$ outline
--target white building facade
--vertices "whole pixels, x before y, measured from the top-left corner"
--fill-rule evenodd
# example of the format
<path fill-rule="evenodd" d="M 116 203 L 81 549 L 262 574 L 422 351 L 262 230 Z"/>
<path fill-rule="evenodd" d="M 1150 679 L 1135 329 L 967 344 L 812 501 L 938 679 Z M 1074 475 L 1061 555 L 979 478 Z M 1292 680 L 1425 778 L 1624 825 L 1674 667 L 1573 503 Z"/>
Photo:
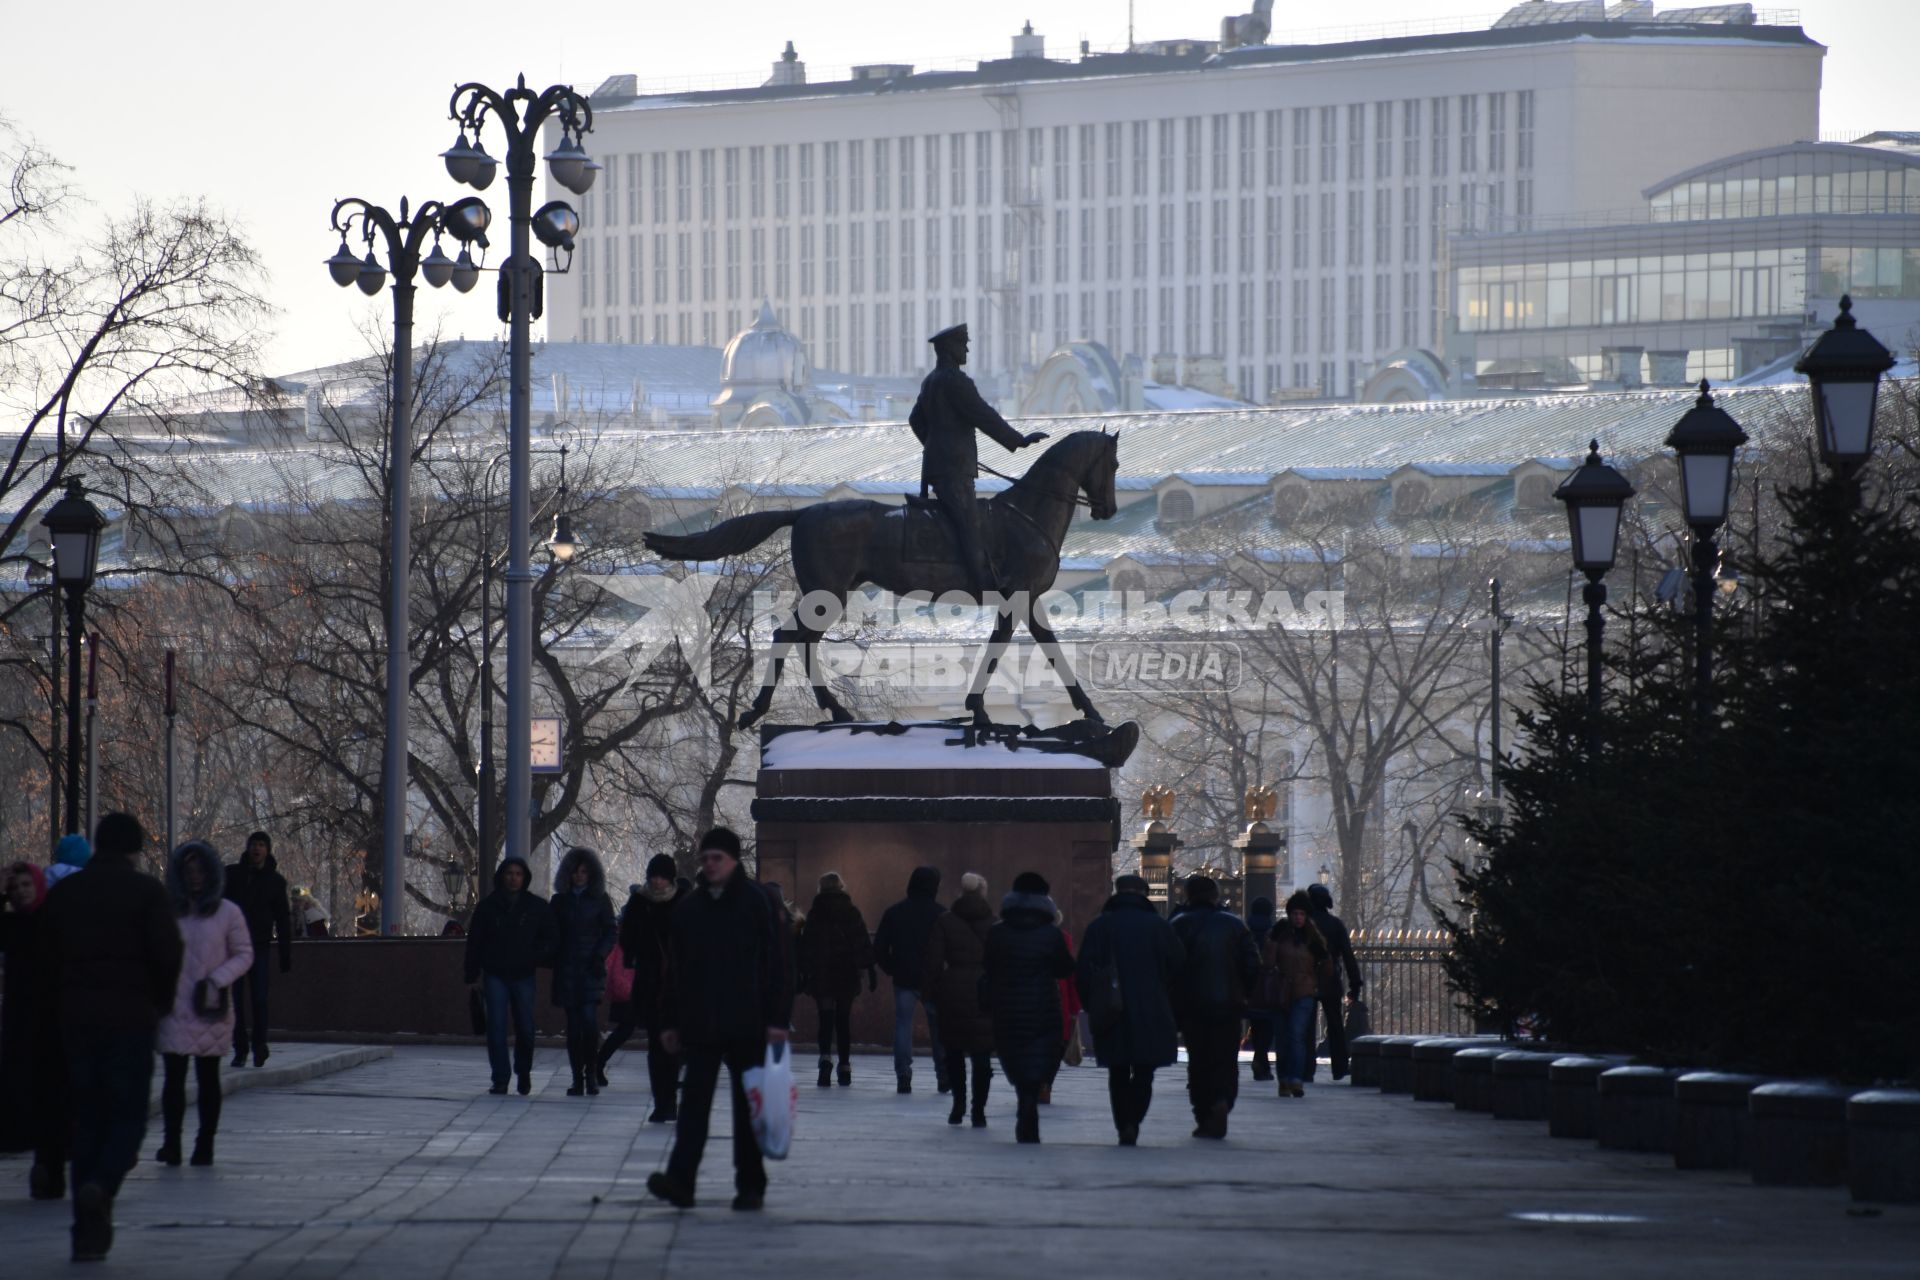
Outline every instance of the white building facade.
<path fill-rule="evenodd" d="M 1524 220 L 1638 206 L 1649 184 L 1720 156 L 1817 137 L 1822 48 L 1795 25 L 1772 25 L 1742 5 L 1653 15 L 1652 6 L 1529 3 L 1487 30 L 1316 45 L 1257 45 L 1219 52 L 1210 42 L 1177 42 L 1063 61 L 1044 58 L 1039 36 L 1015 37 L 1016 56 L 955 73 L 860 67 L 854 79 L 810 84 L 792 56 L 759 88 L 645 96 L 629 77 L 613 77 L 596 92 L 591 152 L 607 168 L 582 204 L 584 229 L 571 273 L 548 282 L 552 340 L 717 346 L 748 323 L 767 297 L 821 366 L 884 378 L 925 368 L 927 334 L 957 320 L 971 323 L 978 370 L 1013 379 L 1068 341 L 1098 340 L 1118 356 L 1218 359 L 1243 399 L 1352 395 L 1380 359 L 1407 346 L 1440 350 L 1448 322 L 1447 235 L 1480 219 Z"/>

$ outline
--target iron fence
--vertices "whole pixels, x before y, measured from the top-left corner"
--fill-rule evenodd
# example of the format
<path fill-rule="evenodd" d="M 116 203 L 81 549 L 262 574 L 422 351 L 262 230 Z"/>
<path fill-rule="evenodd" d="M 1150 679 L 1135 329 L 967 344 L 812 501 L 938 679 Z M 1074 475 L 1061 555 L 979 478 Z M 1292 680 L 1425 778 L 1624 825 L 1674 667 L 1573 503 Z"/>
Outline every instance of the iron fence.
<path fill-rule="evenodd" d="M 1352 936 L 1353 949 L 1365 981 L 1364 998 L 1367 1004 L 1373 1033 L 1396 1035 L 1469 1035 L 1473 1030 L 1471 1019 L 1459 1006 L 1460 998 L 1448 984 L 1442 961 L 1449 951 L 1449 935 L 1439 930 L 1358 930 Z"/>

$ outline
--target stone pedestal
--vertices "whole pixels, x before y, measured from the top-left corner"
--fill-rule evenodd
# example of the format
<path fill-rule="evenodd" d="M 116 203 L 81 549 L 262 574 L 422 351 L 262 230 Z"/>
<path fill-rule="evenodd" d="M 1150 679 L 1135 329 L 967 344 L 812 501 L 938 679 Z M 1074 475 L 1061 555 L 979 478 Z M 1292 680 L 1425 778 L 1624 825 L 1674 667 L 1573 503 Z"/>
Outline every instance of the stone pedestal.
<path fill-rule="evenodd" d="M 1502 1054 L 1494 1060 L 1491 1071 L 1491 1113 L 1495 1119 L 1548 1120 L 1551 1108 L 1549 1070 L 1560 1055 L 1551 1052 L 1529 1051 L 1514 1051 Z"/>
<path fill-rule="evenodd" d="M 1406 1036 L 1394 1036 L 1386 1039 L 1381 1046 L 1379 1087 L 1382 1093 L 1411 1093 L 1413 1088 L 1412 1048 L 1424 1037 Z"/>
<path fill-rule="evenodd" d="M 1249 905 L 1256 899 L 1264 897 L 1274 902 L 1277 910 L 1280 905 L 1277 887 L 1280 882 L 1280 863 L 1286 858 L 1285 839 L 1281 833 L 1272 830 L 1263 822 L 1256 821 L 1241 835 L 1234 839 L 1233 846 L 1239 854 L 1243 873 L 1245 902 Z M 1287 880 L 1292 882 L 1289 866 Z"/>
<path fill-rule="evenodd" d="M 936 866 L 942 875 L 938 899 L 945 905 L 958 895 L 961 874 L 972 871 L 987 878 L 989 902 L 996 908 L 1017 874 L 1033 870 L 1046 878 L 1076 940 L 1110 894 L 1119 813 L 1107 767 L 1083 756 L 993 745 L 959 746 L 957 726 L 935 723 L 908 725 L 903 732 L 875 732 L 882 725 L 763 730 L 762 763 L 752 809 L 760 880 L 779 883 L 803 911 L 811 905 L 821 874 L 837 871 L 871 931 L 887 907 L 904 897 L 909 873 L 919 865 Z M 892 1043 L 892 1002 L 884 980 L 878 994 L 861 996 L 854 1009 L 854 1039 L 862 1044 Z M 810 1036 L 813 1012 L 803 998 L 795 1018 L 804 1039 Z"/>
<path fill-rule="evenodd" d="M 1681 1076 L 1675 1083 L 1675 1123 L 1673 1153 L 1676 1168 L 1691 1169 L 1745 1168 L 1748 1163 L 1749 1125 L 1749 1095 L 1753 1089 L 1767 1082 L 1764 1077 L 1714 1072 L 1694 1072 Z"/>
<path fill-rule="evenodd" d="M 1149 821 L 1142 833 L 1128 842 L 1138 859 L 1141 876 L 1148 882 L 1148 899 L 1164 917 L 1170 914 L 1169 905 L 1175 898 L 1172 882 L 1172 860 L 1182 841 L 1163 821 Z"/>
<path fill-rule="evenodd" d="M 1598 1078 L 1605 1071 L 1628 1062 L 1626 1057 L 1571 1055 L 1557 1059 L 1548 1066 L 1550 1136 L 1592 1140 L 1595 1135 Z"/>
<path fill-rule="evenodd" d="M 1853 1090 L 1831 1084 L 1780 1082 L 1760 1086 L 1749 1094 L 1751 1171 L 1755 1184 L 1793 1186 L 1837 1186 L 1846 1182 L 1848 1171 L 1847 1105 Z"/>
<path fill-rule="evenodd" d="M 1855 1094 L 1847 1104 L 1848 1146 L 1848 1183 L 1853 1200 L 1920 1204 L 1920 1090 L 1877 1090 Z"/>
<path fill-rule="evenodd" d="M 1679 1070 L 1652 1066 L 1624 1066 L 1601 1072 L 1597 1084 L 1598 1097 L 1594 1135 L 1600 1147 L 1614 1150 L 1671 1153 L 1674 1121 L 1674 1081 L 1682 1074 Z"/>
<path fill-rule="evenodd" d="M 1415 1100 L 1449 1102 L 1453 1100 L 1452 1058 L 1463 1049 L 1484 1046 L 1484 1041 L 1466 1038 L 1438 1038 L 1417 1042 L 1412 1051 L 1412 1094 Z"/>
<path fill-rule="evenodd" d="M 1453 1102 L 1456 1110 L 1488 1113 L 1492 1108 L 1492 1068 L 1494 1060 L 1508 1050 L 1505 1045 L 1463 1049 L 1455 1053 L 1451 1060 L 1453 1079 Z"/>
<path fill-rule="evenodd" d="M 1349 1084 L 1354 1087 L 1378 1088 L 1380 1078 L 1380 1062 L 1381 1046 L 1388 1037 L 1376 1035 L 1357 1037 L 1349 1044 L 1350 1064 Z"/>

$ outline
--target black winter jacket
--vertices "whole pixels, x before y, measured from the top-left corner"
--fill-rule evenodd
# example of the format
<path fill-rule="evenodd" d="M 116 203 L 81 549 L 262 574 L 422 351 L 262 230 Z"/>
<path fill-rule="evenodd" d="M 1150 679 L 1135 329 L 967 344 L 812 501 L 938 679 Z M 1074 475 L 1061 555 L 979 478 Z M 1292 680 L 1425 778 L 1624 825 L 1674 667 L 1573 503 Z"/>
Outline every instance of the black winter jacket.
<path fill-rule="evenodd" d="M 938 867 L 922 866 L 910 873 L 906 898 L 890 907 L 883 913 L 874 936 L 874 958 L 879 968 L 891 977 L 897 989 L 920 991 L 924 980 L 924 958 L 928 935 L 934 920 L 945 910 L 935 900 L 941 877 Z"/>
<path fill-rule="evenodd" d="M 814 899 L 798 938 L 799 963 L 805 993 L 817 1000 L 846 1001 L 858 996 L 862 977 L 873 964 L 873 944 L 860 911 L 844 890 L 822 891 Z"/>
<path fill-rule="evenodd" d="M 94 1034 L 154 1033 L 161 1017 L 172 1009 L 184 948 L 169 895 L 159 880 L 136 869 L 129 857 L 97 852 L 85 869 L 58 882 L 39 911 L 40 970 L 57 1000 L 61 1029 L 69 1040 Z"/>
<path fill-rule="evenodd" d="M 985 944 L 984 1002 L 993 1025 L 995 1048 L 1010 1081 L 1018 1088 L 1036 1088 L 1049 1084 L 1058 1068 L 1063 1040 L 1059 980 L 1074 975 L 1074 962 L 1062 932 L 1054 923 L 1058 911 L 1050 896 L 1011 892 L 1002 899 L 1001 919 L 988 932 Z"/>
<path fill-rule="evenodd" d="M 1176 1062 L 1176 1025 L 1169 988 L 1185 961 L 1185 949 L 1173 931 L 1144 895 L 1125 893 L 1113 895 L 1083 935 L 1078 963 L 1078 984 L 1083 1005 L 1093 1006 L 1092 978 L 1094 968 L 1109 968 L 1118 975 L 1122 1005 L 1121 1019 L 1109 1029 L 1095 1028 L 1095 1053 L 1100 1066 L 1164 1067 Z"/>
<path fill-rule="evenodd" d="M 557 872 L 551 905 L 555 926 L 554 971 L 551 997 L 556 1004 L 569 1007 L 598 1004 L 604 996 L 607 958 L 615 944 L 617 928 L 612 905 L 606 892 L 604 868 L 594 851 L 575 847 L 563 857 Z M 584 864 L 590 875 L 586 887 L 576 892 L 571 881 L 576 868 Z"/>
<path fill-rule="evenodd" d="M 1330 968 L 1330 974 L 1321 981 L 1321 998 L 1338 1001 L 1347 989 L 1358 989 L 1364 984 L 1352 945 L 1349 930 L 1342 920 L 1328 909 L 1316 908 L 1310 912 L 1309 921 L 1316 927 L 1327 946 L 1334 963 Z"/>
<path fill-rule="evenodd" d="M 1174 1009 L 1181 1021 L 1235 1018 L 1246 1012 L 1248 995 L 1260 978 L 1260 957 L 1245 923 L 1237 916 L 1215 905 L 1189 905 L 1171 921 L 1171 928 L 1186 949 L 1186 959 L 1174 986 Z"/>
<path fill-rule="evenodd" d="M 246 919 L 257 959 L 265 957 L 276 932 L 279 942 L 280 970 L 286 972 L 290 970 L 292 932 L 287 883 L 278 871 L 276 857 L 269 851 L 261 868 L 255 869 L 245 857 L 225 868 L 224 896 L 238 905 Z"/>
<path fill-rule="evenodd" d="M 503 859 L 494 876 L 495 889 L 474 908 L 466 937 L 464 969 L 467 983 L 478 981 L 483 973 L 506 979 L 526 978 L 552 961 L 556 937 L 553 913 L 546 900 L 531 890 L 530 872 L 524 860 L 510 856 Z M 527 876 L 527 888 L 512 894 L 504 888 L 503 875 L 509 865 L 518 865 Z"/>
<path fill-rule="evenodd" d="M 963 892 L 948 911 L 935 919 L 929 934 L 924 973 L 925 995 L 938 1014 L 940 1039 L 944 1049 L 972 1054 L 990 1052 L 994 1046 L 992 1022 L 980 1005 L 980 988 L 984 970 L 985 940 L 993 925 L 993 911 L 979 892 Z"/>
<path fill-rule="evenodd" d="M 644 896 L 631 900 L 620 921 L 619 938 L 624 963 L 635 971 L 631 998 L 635 1020 L 646 1026 L 663 1013 L 672 978 L 672 923 L 675 911 L 691 890 L 690 882 L 681 879 L 676 885 L 674 895 L 663 903 Z"/>
<path fill-rule="evenodd" d="M 672 926 L 673 980 L 669 990 L 667 1023 L 686 1045 L 745 1049 L 764 1045 L 768 1027 L 788 1027 L 791 1015 L 791 957 L 781 943 L 767 895 L 738 867 L 716 896 L 700 881 L 675 909 Z"/>

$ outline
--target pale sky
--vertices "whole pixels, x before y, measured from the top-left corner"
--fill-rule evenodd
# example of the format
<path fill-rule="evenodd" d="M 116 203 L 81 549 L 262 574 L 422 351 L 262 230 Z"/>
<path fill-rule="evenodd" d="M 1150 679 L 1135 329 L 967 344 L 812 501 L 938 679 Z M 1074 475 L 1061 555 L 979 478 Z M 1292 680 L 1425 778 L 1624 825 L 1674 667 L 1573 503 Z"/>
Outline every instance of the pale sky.
<path fill-rule="evenodd" d="M 386 205 L 469 194 L 449 180 L 436 154 L 454 140 L 446 102 L 455 82 L 474 78 L 504 88 L 522 71 L 533 88 L 569 81 L 586 93 L 610 73 L 637 72 L 644 92 L 707 78 L 732 85 L 759 81 L 791 38 L 815 79 L 858 62 L 909 62 L 925 67 L 1008 54 L 1010 36 L 1029 18 L 1054 57 L 1074 57 L 1083 38 L 1099 49 L 1125 46 L 1128 0 L 976 0 L 950 5 L 881 0 L 741 0 L 681 6 L 652 0 L 544 6 L 489 0 L 437 5 L 301 6 L 231 0 L 81 0 L 7 6 L 0 66 L 0 113 L 76 170 L 74 178 L 102 209 L 119 209 L 136 193 L 159 198 L 204 195 L 239 221 L 265 261 L 276 314 L 267 372 L 285 372 L 363 354 L 362 325 L 390 322 L 390 303 L 333 287 L 321 263 L 337 245 L 325 223 L 334 198 L 355 194 Z M 1797 12 L 1809 35 L 1827 46 L 1820 129 L 1826 135 L 1920 127 L 1920 82 L 1911 63 L 1920 36 L 1917 0 L 1800 0 Z M 1499 13 L 1500 0 L 1278 0 L 1274 38 L 1392 34 L 1375 27 Z M 1252 7 L 1228 0 L 1134 0 L 1136 38 L 1217 38 L 1220 16 Z M 481 338 L 499 331 L 486 281 L 469 296 L 422 289 L 421 328 Z M 504 187 L 488 192 L 503 219 Z"/>

